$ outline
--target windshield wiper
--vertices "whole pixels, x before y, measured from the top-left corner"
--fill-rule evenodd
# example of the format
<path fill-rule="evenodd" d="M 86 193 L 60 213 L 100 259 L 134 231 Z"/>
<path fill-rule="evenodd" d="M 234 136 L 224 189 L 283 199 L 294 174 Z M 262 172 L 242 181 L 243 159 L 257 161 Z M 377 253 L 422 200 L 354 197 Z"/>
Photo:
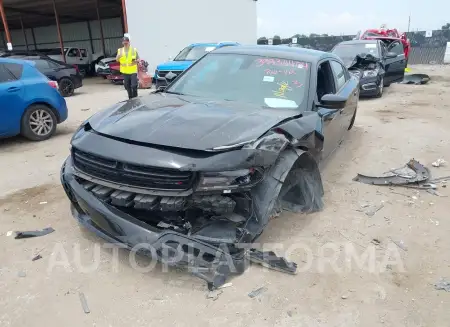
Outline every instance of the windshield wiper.
<path fill-rule="evenodd" d="M 185 95 L 185 94 L 178 92 L 169 91 L 163 90 L 162 92 L 170 94 L 181 95 Z"/>

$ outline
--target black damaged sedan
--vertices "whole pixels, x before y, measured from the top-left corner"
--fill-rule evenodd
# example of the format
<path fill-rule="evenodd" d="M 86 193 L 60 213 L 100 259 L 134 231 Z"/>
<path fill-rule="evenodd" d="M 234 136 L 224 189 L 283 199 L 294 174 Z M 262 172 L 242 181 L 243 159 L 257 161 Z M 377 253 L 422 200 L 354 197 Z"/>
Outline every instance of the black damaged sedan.
<path fill-rule="evenodd" d="M 255 242 L 272 218 L 279 215 L 281 211 L 306 212 L 321 210 L 323 191 L 318 164 L 335 150 L 355 121 L 359 93 L 358 80 L 349 73 L 340 59 L 331 53 L 287 47 L 265 46 L 239 46 L 219 49 L 206 55 L 173 81 L 168 87 L 151 94 L 119 103 L 96 114 L 82 124 L 72 138 L 71 153 L 61 169 L 61 180 L 70 201 L 73 215 L 81 224 L 110 242 L 122 244 L 172 264 L 185 265 L 213 274 L 211 278 L 202 273 L 201 277 L 217 285 L 223 283 L 228 272 L 242 272 L 245 266 L 245 246 Z"/>
<path fill-rule="evenodd" d="M 353 40 L 351 41 L 345 41 L 338 44 L 333 48 L 332 52 L 341 58 L 351 73 L 360 78 L 360 95 L 371 97 L 382 97 L 385 86 L 389 86 L 391 83 L 403 80 L 406 62 L 402 45 L 400 41 L 394 41 L 387 45 L 381 40 Z"/>

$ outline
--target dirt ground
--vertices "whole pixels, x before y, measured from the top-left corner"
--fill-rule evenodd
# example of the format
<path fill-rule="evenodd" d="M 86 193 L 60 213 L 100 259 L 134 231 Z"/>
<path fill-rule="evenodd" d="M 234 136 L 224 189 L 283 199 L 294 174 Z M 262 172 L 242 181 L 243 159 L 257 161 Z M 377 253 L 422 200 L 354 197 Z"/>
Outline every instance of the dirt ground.
<path fill-rule="evenodd" d="M 450 175 L 450 165 L 436 168 L 430 164 L 438 158 L 450 159 L 450 67 L 416 67 L 412 71 L 429 73 L 433 79 L 427 86 L 393 85 L 386 89 L 383 99 L 361 100 L 355 127 L 324 169 L 325 207 L 323 212 L 305 215 L 284 214 L 271 222 L 260 240 L 269 248 L 284 247 L 277 251 L 281 255 L 289 248 L 288 258 L 299 264 L 299 273 L 294 276 L 253 266 L 242 275 L 230 279 L 232 286 L 225 288 L 216 300 L 208 299 L 205 282 L 191 275 L 171 268 L 165 273 L 159 264 L 150 272 L 132 268 L 127 251 L 119 250 L 118 265 L 114 264 L 114 250 L 101 248 L 102 240 L 81 229 L 71 215 L 68 202 L 59 181 L 59 168 L 69 152 L 69 138 L 80 123 L 98 110 L 125 98 L 125 92 L 122 87 L 91 80 L 73 97 L 67 99 L 70 111 L 70 119 L 59 127 L 57 136 L 46 142 L 34 143 L 18 138 L 0 141 L 0 326 L 171 326 L 303 326 L 307 327 L 356 326 L 448 326 L 450 319 L 450 293 L 435 289 L 434 284 L 442 278 L 450 278 L 449 199 L 413 189 L 370 186 L 352 181 L 356 173 L 376 174 L 401 166 L 413 157 L 429 167 L 434 177 Z M 57 231 L 44 237 L 16 241 L 7 231 L 34 230 L 52 226 Z M 369 263 L 359 265 L 350 255 L 352 248 L 360 260 L 371 251 L 376 255 L 375 270 Z M 84 314 L 78 292 L 84 292 L 91 312 Z M 362 211 L 381 204 L 385 205 L 371 217 Z M 251 299 L 247 293 L 263 286 L 268 289 Z M 450 195 L 450 188 L 439 184 L 439 192 L 445 196 Z M 141 268 L 153 263 L 146 258 L 137 258 Z M 334 256 L 336 261 L 328 266 L 324 260 Z M 43 257 L 39 261 L 31 260 L 38 252 Z M 69 264 L 63 267 L 64 258 Z"/>

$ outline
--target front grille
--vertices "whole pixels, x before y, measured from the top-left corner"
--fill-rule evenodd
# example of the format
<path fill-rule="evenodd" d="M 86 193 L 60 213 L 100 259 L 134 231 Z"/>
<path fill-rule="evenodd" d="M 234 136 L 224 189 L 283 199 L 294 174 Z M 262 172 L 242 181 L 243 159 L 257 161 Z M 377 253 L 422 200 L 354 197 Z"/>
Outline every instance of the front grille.
<path fill-rule="evenodd" d="M 82 172 L 97 178 L 130 186 L 144 187 L 146 188 L 164 190 L 186 190 L 190 189 L 194 181 L 195 175 L 193 172 L 187 172 L 170 169 L 160 168 L 131 164 L 101 157 L 72 148 L 72 156 L 75 167 Z"/>
<path fill-rule="evenodd" d="M 177 75 L 177 76 L 183 72 L 182 70 L 169 70 L 165 71 L 158 71 L 158 76 L 160 77 L 164 77 L 170 72 L 171 72 L 176 75 Z"/>

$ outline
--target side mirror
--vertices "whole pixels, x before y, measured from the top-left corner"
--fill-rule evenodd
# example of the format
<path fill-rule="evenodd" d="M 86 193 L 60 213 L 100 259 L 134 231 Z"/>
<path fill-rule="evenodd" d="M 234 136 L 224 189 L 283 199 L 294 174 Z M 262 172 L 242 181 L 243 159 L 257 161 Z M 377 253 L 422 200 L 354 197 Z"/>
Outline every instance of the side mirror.
<path fill-rule="evenodd" d="M 392 59 L 397 57 L 397 54 L 394 52 L 387 52 L 385 56 L 385 59 Z"/>
<path fill-rule="evenodd" d="M 323 95 L 320 101 L 319 106 L 324 108 L 331 109 L 341 109 L 345 108 L 347 102 L 347 98 L 339 95 L 333 94 L 327 94 Z"/>

